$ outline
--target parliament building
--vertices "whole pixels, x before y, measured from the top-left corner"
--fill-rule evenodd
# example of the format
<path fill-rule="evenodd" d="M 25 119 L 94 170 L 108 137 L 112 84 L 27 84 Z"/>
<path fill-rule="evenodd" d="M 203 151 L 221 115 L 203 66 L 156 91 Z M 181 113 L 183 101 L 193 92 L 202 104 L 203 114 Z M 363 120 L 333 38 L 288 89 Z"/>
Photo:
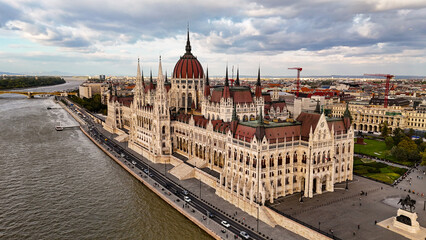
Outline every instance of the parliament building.
<path fill-rule="evenodd" d="M 334 191 L 334 184 L 353 179 L 353 164 L 354 130 L 351 124 L 350 112 L 347 108 L 342 117 L 330 118 L 319 112 L 303 112 L 296 118 L 292 118 L 287 110 L 286 103 L 274 98 L 268 93 L 263 93 L 259 68 L 256 85 L 253 90 L 248 86 L 240 85 L 239 72 L 234 84 L 230 85 L 227 71 L 222 85 L 210 86 L 209 76 L 192 52 L 188 33 L 185 54 L 177 61 L 170 79 L 163 72 L 160 57 L 158 75 L 155 82 L 152 76 L 145 80 L 138 59 L 136 84 L 133 97 L 122 97 L 114 95 L 112 90 L 108 100 L 108 116 L 104 126 L 106 130 L 118 134 L 117 140 L 128 141 L 128 146 L 151 161 L 157 163 L 170 164 L 175 166 L 168 172 L 180 179 L 197 178 L 216 190 L 216 194 L 252 215 L 256 207 L 263 206 L 268 200 L 271 204 L 278 198 L 298 193 L 310 198 L 317 194 Z"/>

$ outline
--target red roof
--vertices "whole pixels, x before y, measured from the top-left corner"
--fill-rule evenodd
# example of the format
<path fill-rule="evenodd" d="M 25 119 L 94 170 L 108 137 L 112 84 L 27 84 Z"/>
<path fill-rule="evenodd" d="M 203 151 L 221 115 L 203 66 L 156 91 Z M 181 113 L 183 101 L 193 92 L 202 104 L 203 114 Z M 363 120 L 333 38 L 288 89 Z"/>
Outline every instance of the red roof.
<path fill-rule="evenodd" d="M 173 78 L 203 78 L 204 76 L 203 69 L 199 61 L 191 53 L 183 55 L 180 59 L 176 64 L 173 73 Z"/>
<path fill-rule="evenodd" d="M 120 97 L 115 96 L 111 97 L 110 101 L 117 101 L 122 105 L 129 107 L 130 107 L 130 106 L 133 101 L 133 96 L 129 97 Z"/>
<path fill-rule="evenodd" d="M 301 135 L 305 137 L 309 137 L 309 135 L 311 127 L 312 125 L 312 131 L 314 131 L 316 127 L 321 116 L 320 114 L 314 113 L 310 113 L 302 112 L 297 118 L 296 120 L 300 122 L 302 122 L 302 126 Z"/>
<path fill-rule="evenodd" d="M 231 98 L 232 98 L 235 104 L 241 103 L 252 103 L 253 101 L 252 95 L 250 89 L 237 89 L 230 87 L 232 88 L 229 88 Z M 228 95 L 225 93 L 227 92 L 223 93 L 223 88 L 215 88 L 212 93 L 211 101 L 214 102 L 220 102 L 221 99 L 223 94 L 224 94 Z"/>

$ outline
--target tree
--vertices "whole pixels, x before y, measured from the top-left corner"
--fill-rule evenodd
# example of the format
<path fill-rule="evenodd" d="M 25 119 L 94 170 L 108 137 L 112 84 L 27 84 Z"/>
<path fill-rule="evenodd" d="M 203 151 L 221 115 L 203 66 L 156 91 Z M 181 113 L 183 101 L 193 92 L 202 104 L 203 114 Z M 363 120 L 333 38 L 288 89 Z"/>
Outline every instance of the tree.
<path fill-rule="evenodd" d="M 382 137 L 386 138 L 389 134 L 390 130 L 388 127 L 388 123 L 386 120 L 385 122 L 381 124 L 381 133 Z"/>
<path fill-rule="evenodd" d="M 398 144 L 398 148 L 399 147 L 403 149 L 408 152 L 417 151 L 417 146 L 414 142 L 414 141 L 408 138 L 404 139 Z"/>
<path fill-rule="evenodd" d="M 395 128 L 393 132 L 393 136 L 394 144 L 397 145 L 404 139 L 409 139 L 400 128 Z"/>
<path fill-rule="evenodd" d="M 389 136 L 385 138 L 385 142 L 388 149 L 391 149 L 394 145 L 394 141 L 392 137 Z"/>
<path fill-rule="evenodd" d="M 406 162 L 408 159 L 407 152 L 403 149 L 397 146 L 394 146 L 391 151 L 392 155 L 397 159 L 402 162 Z"/>

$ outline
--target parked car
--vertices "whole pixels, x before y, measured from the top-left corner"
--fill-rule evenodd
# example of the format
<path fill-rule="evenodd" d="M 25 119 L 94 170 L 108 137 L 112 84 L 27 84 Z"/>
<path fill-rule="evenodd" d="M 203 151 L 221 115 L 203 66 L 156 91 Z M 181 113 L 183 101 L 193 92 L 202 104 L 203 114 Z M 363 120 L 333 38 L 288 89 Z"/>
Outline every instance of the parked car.
<path fill-rule="evenodd" d="M 248 239 L 251 237 L 244 231 L 241 231 L 240 234 L 243 238 Z"/>
<path fill-rule="evenodd" d="M 131 162 L 133 163 L 131 164 L 136 165 L 136 162 L 134 161 Z"/>
<path fill-rule="evenodd" d="M 225 227 L 227 228 L 231 226 L 230 225 L 227 221 L 222 221 L 221 224 Z"/>
<path fill-rule="evenodd" d="M 185 196 L 188 195 L 188 191 L 187 190 L 183 190 L 183 192 L 182 192 Z"/>
<path fill-rule="evenodd" d="M 191 202 L 191 199 L 187 196 L 185 196 L 184 199 L 186 202 Z"/>

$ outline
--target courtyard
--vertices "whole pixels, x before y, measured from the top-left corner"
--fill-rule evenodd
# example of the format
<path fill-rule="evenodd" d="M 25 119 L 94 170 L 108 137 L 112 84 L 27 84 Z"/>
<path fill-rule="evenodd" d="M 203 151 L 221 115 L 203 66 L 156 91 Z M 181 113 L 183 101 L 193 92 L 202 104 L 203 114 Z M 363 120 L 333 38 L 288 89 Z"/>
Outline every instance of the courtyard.
<path fill-rule="evenodd" d="M 425 197 L 421 195 L 421 191 L 425 191 L 426 187 L 426 178 L 421 178 L 426 167 L 423 167 L 419 170 L 414 171 L 407 177 L 412 181 L 402 182 L 394 187 L 381 183 L 357 176 L 348 185 L 348 190 L 345 189 L 346 183 L 335 184 L 335 192 L 327 192 L 320 195 L 315 195 L 312 199 L 304 198 L 302 204 L 300 201 L 300 194 L 296 194 L 286 197 L 278 199 L 271 207 L 294 217 L 312 226 L 328 232 L 341 239 L 406 239 L 400 235 L 374 224 L 389 218 L 395 216 L 399 207 L 397 204 L 400 198 L 404 198 L 411 189 L 410 197 L 417 200 L 416 207 L 416 211 L 418 215 L 418 220 L 421 226 L 426 227 L 426 212 L 424 208 Z"/>

